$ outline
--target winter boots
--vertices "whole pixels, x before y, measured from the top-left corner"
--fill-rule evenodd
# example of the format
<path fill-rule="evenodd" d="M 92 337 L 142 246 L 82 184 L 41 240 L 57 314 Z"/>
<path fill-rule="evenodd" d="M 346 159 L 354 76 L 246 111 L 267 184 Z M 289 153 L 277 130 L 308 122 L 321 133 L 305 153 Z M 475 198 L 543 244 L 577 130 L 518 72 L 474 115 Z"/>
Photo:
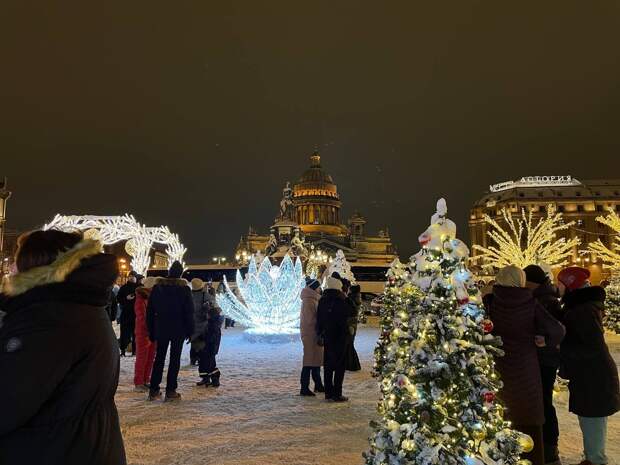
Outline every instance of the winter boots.
<path fill-rule="evenodd" d="M 167 391 L 165 397 L 164 401 L 166 402 L 170 402 L 177 401 L 181 400 L 181 395 L 175 391 Z"/>
<path fill-rule="evenodd" d="M 161 397 L 161 391 L 157 390 L 158 391 L 150 391 L 147 399 L 148 401 L 152 401 L 159 400 Z"/>
<path fill-rule="evenodd" d="M 221 376 L 220 370 L 216 368 L 213 372 L 201 376 L 202 380 L 196 383 L 197 386 L 203 386 L 207 387 L 211 386 L 216 388 L 220 386 L 220 374 Z"/>

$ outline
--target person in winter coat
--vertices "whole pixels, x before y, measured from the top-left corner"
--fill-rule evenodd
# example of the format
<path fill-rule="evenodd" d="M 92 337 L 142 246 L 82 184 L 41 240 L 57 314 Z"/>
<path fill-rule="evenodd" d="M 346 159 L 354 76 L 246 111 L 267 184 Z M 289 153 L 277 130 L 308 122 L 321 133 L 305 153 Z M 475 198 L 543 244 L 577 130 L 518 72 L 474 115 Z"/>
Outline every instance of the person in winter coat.
<path fill-rule="evenodd" d="M 204 281 L 199 278 L 195 278 L 191 280 L 192 297 L 194 308 L 194 333 L 192 336 L 190 354 L 190 362 L 192 366 L 198 364 L 199 360 L 199 354 L 204 347 L 204 337 L 208 316 L 209 300 Z"/>
<path fill-rule="evenodd" d="M 220 371 L 217 366 L 216 357 L 219 351 L 221 340 L 221 330 L 224 318 L 221 314 L 221 309 L 216 305 L 214 301 L 210 301 L 207 312 L 207 322 L 204 335 L 204 346 L 199 355 L 199 375 L 202 379 L 196 384 L 199 386 L 211 386 L 216 388 L 220 386 Z M 213 294 L 208 294 L 209 297 L 214 298 Z"/>
<path fill-rule="evenodd" d="M 142 287 L 136 288 L 135 313 L 136 317 L 135 326 L 135 330 L 136 356 L 134 374 L 134 389 L 138 392 L 145 392 L 149 390 L 149 384 L 157 346 L 155 342 L 150 342 L 146 320 L 146 314 L 148 301 L 153 287 L 158 283 L 158 278 L 152 277 L 147 277 L 142 280 Z"/>
<path fill-rule="evenodd" d="M 316 279 L 310 279 L 306 287 L 301 292 L 301 297 L 302 303 L 300 315 L 300 334 L 303 346 L 303 365 L 300 380 L 301 385 L 300 396 L 316 396 L 309 387 L 310 381 L 311 374 L 314 382 L 315 392 L 325 392 L 321 377 L 320 369 L 323 364 L 323 348 L 318 344 L 317 325 L 317 312 L 319 301 L 321 297 L 320 284 Z"/>
<path fill-rule="evenodd" d="M 360 316 L 362 302 L 361 289 L 359 285 L 353 285 L 350 288 L 347 300 L 350 306 L 353 310 L 353 314 L 349 317 L 347 322 L 348 328 L 347 353 L 346 358 L 346 371 L 361 371 L 361 365 L 354 345 L 357 329 L 359 314 Z"/>
<path fill-rule="evenodd" d="M 170 346 L 170 353 L 166 389 L 166 401 L 180 400 L 181 395 L 176 392 L 178 385 L 178 376 L 184 340 L 190 341 L 194 330 L 193 314 L 194 310 L 190 287 L 187 281 L 181 278 L 183 267 L 180 262 L 175 261 L 170 268 L 167 278 L 162 278 L 152 291 L 147 306 L 147 324 L 150 340 L 157 343 L 156 355 L 151 376 L 149 400 L 154 400 L 161 397 L 160 388 L 166 356 Z"/>
<path fill-rule="evenodd" d="M 109 292 L 108 301 L 105 309 L 109 317 L 111 322 L 114 322 L 116 319 L 118 304 L 117 298 L 113 288 Z"/>
<path fill-rule="evenodd" d="M 345 402 L 349 400 L 341 394 L 346 368 L 346 357 L 347 343 L 349 334 L 347 320 L 353 315 L 354 311 L 348 302 L 345 295 L 342 291 L 342 281 L 333 277 L 328 277 L 326 281 L 327 287 L 319 302 L 317 313 L 317 330 L 324 343 L 324 355 L 325 399 L 337 402 Z"/>
<path fill-rule="evenodd" d="M 620 391 L 617 367 L 605 342 L 602 317 L 606 295 L 602 287 L 590 287 L 589 281 L 590 273 L 586 268 L 572 267 L 561 271 L 558 276 L 560 291 L 563 295 L 564 309 L 564 322 L 566 326 L 567 334 L 561 346 L 561 376 L 569 380 L 569 411 L 577 415 L 582 433 L 585 459 L 582 465 L 605 465 L 609 462 L 605 454 L 608 417 L 620 410 Z"/>
<path fill-rule="evenodd" d="M 119 378 L 119 357 L 118 344 L 105 308 L 110 290 L 119 273 L 115 256 L 101 253 L 102 245 L 95 240 L 83 240 L 80 234 L 49 230 L 32 232 L 20 238 L 16 255 L 17 274 L 6 278 L 0 285 L 0 310 L 7 312 L 0 325 L 0 464 L 121 465 L 126 463 L 125 453 L 118 415 L 114 400 Z"/>
<path fill-rule="evenodd" d="M 551 346 L 544 343 L 547 335 L 541 334 L 540 337 L 545 339 L 539 340 L 538 357 L 540 368 L 543 393 L 543 402 L 545 422 L 543 426 L 543 439 L 545 463 L 559 465 L 560 461 L 558 448 L 559 430 L 557 415 L 553 403 L 553 393 L 558 369 L 560 365 L 560 353 L 559 346 Z M 526 277 L 526 287 L 531 290 L 534 297 L 547 311 L 552 317 L 561 322 L 563 313 L 558 290 L 551 282 L 547 274 L 539 265 L 529 265 L 524 270 Z"/>
<path fill-rule="evenodd" d="M 530 289 L 525 288 L 526 278 L 524 271 L 514 265 L 501 269 L 496 278 L 496 284 L 493 288 L 493 293 L 485 296 L 484 300 L 488 315 L 493 324 L 492 333 L 502 338 L 505 355 L 495 362 L 504 385 L 498 395 L 507 409 L 506 416 L 513 424 L 515 429 L 532 437 L 534 444 L 534 450 L 522 457 L 531 460 L 534 465 L 544 465 L 544 452 L 542 426 L 545 422 L 542 384 L 537 352 L 536 336 L 545 335 L 545 344 L 554 347 L 560 343 L 564 334 L 564 328 L 556 319 L 552 317 L 534 297 Z"/>
<path fill-rule="evenodd" d="M 132 355 L 135 355 L 135 313 L 134 309 L 135 299 L 135 291 L 138 287 L 137 280 L 138 274 L 132 270 L 128 276 L 127 282 L 119 289 L 117 296 L 117 301 L 121 308 L 121 314 L 119 319 L 120 327 L 120 337 L 119 341 L 121 356 L 125 356 L 128 345 L 131 343 L 132 349 Z"/>

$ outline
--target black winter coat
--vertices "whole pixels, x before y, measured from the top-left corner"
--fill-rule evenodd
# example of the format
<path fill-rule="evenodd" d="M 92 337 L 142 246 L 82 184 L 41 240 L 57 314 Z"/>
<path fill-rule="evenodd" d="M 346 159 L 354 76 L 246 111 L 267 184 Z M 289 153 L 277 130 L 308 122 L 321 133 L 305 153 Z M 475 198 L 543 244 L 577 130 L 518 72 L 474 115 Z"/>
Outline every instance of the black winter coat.
<path fill-rule="evenodd" d="M 557 288 L 549 282 L 540 286 L 532 291 L 533 295 L 536 299 L 545 309 L 553 317 L 561 323 L 563 319 L 563 312 Z M 560 365 L 560 354 L 559 345 L 554 346 L 549 344 L 544 347 L 538 349 L 538 358 L 541 366 L 552 367 L 558 368 Z M 544 334 L 539 334 L 543 336 L 549 336 Z"/>
<path fill-rule="evenodd" d="M 348 318 L 354 315 L 354 309 L 347 300 L 346 296 L 340 290 L 334 289 L 326 289 L 319 301 L 317 312 L 317 331 L 324 336 L 324 365 L 328 368 L 332 368 L 344 366 L 346 362 L 347 345 L 349 340 Z"/>
<path fill-rule="evenodd" d="M 351 309 L 352 313 L 347 320 L 348 334 L 346 360 L 346 371 L 361 371 L 361 365 L 354 345 L 358 323 L 358 317 L 361 310 L 362 299 L 360 292 L 352 292 L 347 299 L 347 302 Z"/>
<path fill-rule="evenodd" d="M 194 306 L 191 291 L 186 280 L 182 279 L 168 278 L 160 280 L 153 288 L 147 306 L 147 326 L 149 333 L 150 341 L 181 339 L 190 338 L 194 332 Z"/>
<path fill-rule="evenodd" d="M 206 348 L 212 355 L 218 355 L 221 341 L 221 328 L 225 318 L 220 314 L 219 309 L 212 307 L 209 312 L 205 336 L 205 344 Z"/>
<path fill-rule="evenodd" d="M 128 282 L 121 286 L 117 295 L 117 301 L 121 308 L 121 313 L 119 319 L 119 323 L 127 322 L 131 322 L 135 320 L 135 312 L 134 308 L 135 302 L 135 293 L 138 286 L 137 283 Z M 131 295 L 134 299 L 130 299 Z"/>
<path fill-rule="evenodd" d="M 579 416 L 592 417 L 602 417 L 609 416 L 620 410 L 620 393 L 617 367 L 604 340 L 604 331 L 602 325 L 602 314 L 604 310 L 605 290 L 599 287 L 591 287 L 569 292 L 564 296 L 564 321 L 567 332 L 565 339 L 561 345 L 562 375 L 569 379 L 569 410 Z"/>
<path fill-rule="evenodd" d="M 119 377 L 119 357 L 118 344 L 105 309 L 108 293 L 117 275 L 117 264 L 115 256 L 98 254 L 99 246 L 93 247 L 93 241 L 83 241 L 51 265 L 32 269 L 16 275 L 3 285 L 0 306 L 7 313 L 0 330 L 0 464 L 13 465 L 29 464 L 46 465 L 121 465 L 127 463 L 114 399 Z M 50 273 L 41 273 L 43 269 L 56 270 Z"/>

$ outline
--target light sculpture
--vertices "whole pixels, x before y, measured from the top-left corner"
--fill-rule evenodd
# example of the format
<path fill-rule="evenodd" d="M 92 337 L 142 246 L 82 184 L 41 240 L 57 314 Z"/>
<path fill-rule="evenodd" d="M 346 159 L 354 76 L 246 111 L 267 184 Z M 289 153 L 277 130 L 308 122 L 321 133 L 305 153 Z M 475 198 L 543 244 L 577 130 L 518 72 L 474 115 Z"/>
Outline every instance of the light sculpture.
<path fill-rule="evenodd" d="M 109 245 L 126 240 L 125 249 L 132 258 L 131 265 L 136 272 L 145 275 L 150 264 L 150 251 L 154 243 L 166 245 L 166 253 L 168 257 L 168 265 L 177 260 L 185 266 L 183 258 L 187 250 L 181 243 L 177 234 L 172 233 L 167 226 L 153 227 L 147 227 L 140 223 L 131 215 L 126 214 L 122 216 L 69 215 L 71 216 L 56 215 L 52 221 L 44 226 L 44 230 L 53 229 L 70 232 L 75 231 L 82 231 L 86 237 L 99 240 L 105 245 Z"/>
<path fill-rule="evenodd" d="M 267 256 L 257 268 L 255 256 L 250 259 L 248 271 L 244 279 L 238 269 L 236 281 L 240 298 L 234 293 L 224 276 L 225 290 L 217 296 L 217 301 L 225 315 L 246 327 L 246 337 L 253 341 L 279 342 L 288 340 L 295 337 L 299 333 L 300 313 L 301 302 L 300 295 L 305 283 L 301 260 L 297 258 L 294 263 L 288 253 L 284 258 L 280 266 L 272 265 Z"/>

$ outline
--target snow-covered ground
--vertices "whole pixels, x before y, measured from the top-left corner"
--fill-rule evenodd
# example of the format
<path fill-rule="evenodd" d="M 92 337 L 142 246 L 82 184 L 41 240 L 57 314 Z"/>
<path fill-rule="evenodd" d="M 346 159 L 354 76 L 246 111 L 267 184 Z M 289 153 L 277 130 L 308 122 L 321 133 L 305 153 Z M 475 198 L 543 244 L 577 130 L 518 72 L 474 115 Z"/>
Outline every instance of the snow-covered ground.
<path fill-rule="evenodd" d="M 369 374 L 374 346 L 378 335 L 378 329 L 364 327 L 359 330 L 356 345 L 363 367 L 362 372 L 346 374 L 345 393 L 352 402 L 345 404 L 331 404 L 320 398 L 303 398 L 298 396 L 301 358 L 301 343 L 291 343 L 279 345 L 255 344 L 244 341 L 241 329 L 225 330 L 218 362 L 222 375 L 222 385 L 218 390 L 195 387 L 196 368 L 187 366 L 189 362 L 188 346 L 184 352 L 179 391 L 184 396 L 180 403 L 147 403 L 143 394 L 133 392 L 133 358 L 122 359 L 121 381 L 116 399 L 120 414 L 129 465 L 215 464 L 222 465 L 345 465 L 363 464 L 362 453 L 367 447 L 368 423 L 375 415 L 379 392 L 375 380 Z M 561 453 L 565 464 L 580 463 L 581 439 L 576 417 L 567 412 L 567 393 L 561 393 L 557 400 L 561 426 Z M 609 422 L 608 453 L 611 465 L 620 465 L 620 415 L 615 415 Z M 616 338 L 611 346 L 616 360 L 620 360 L 620 339 Z"/>

